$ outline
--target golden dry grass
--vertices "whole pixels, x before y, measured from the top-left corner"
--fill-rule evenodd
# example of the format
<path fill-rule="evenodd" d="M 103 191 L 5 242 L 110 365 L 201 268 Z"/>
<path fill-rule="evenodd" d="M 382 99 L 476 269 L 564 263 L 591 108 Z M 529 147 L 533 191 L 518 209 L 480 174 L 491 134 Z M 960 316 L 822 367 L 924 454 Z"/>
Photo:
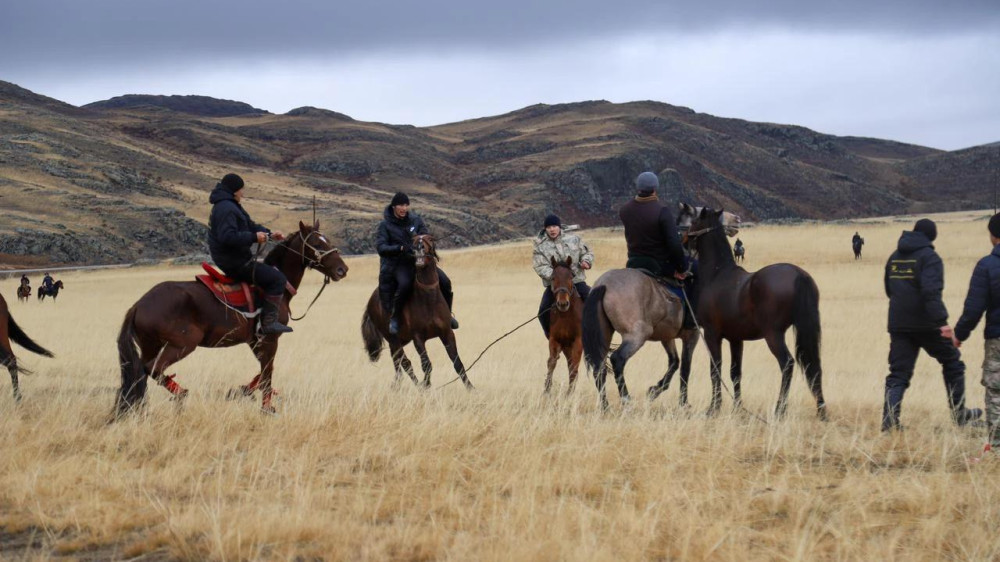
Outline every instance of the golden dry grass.
<path fill-rule="evenodd" d="M 0 384 L 0 554 L 3 558 L 72 556 L 96 558 L 275 559 L 425 560 L 680 559 L 996 559 L 1000 554 L 996 531 L 1000 518 L 1000 462 L 966 463 L 984 442 L 982 434 L 950 426 L 939 368 L 923 356 L 903 409 L 906 434 L 888 437 L 877 431 L 888 343 L 880 271 L 907 219 L 903 222 L 758 227 L 742 231 L 750 270 L 779 260 L 801 264 L 814 275 L 821 289 L 826 393 L 833 421 L 820 424 L 800 373 L 794 380 L 788 420 L 767 425 L 739 415 L 704 419 L 709 396 L 707 353 L 699 346 L 692 381 L 693 412 L 678 409 L 676 387 L 652 404 L 640 399 L 622 412 L 611 388 L 612 412 L 600 414 L 591 378 L 583 377 L 574 397 L 545 400 L 541 395 L 547 350 L 538 328 L 531 325 L 495 346 L 469 374 L 478 390 L 469 394 L 457 384 L 439 388 L 453 377 L 441 345 L 431 343 L 435 389 L 390 391 L 391 367 L 387 358 L 372 366 L 363 353 L 359 331 L 361 311 L 375 283 L 377 261 L 371 257 L 351 259 L 348 279 L 331 287 L 295 333 L 281 339 L 275 385 L 284 392 L 277 417 L 263 417 L 253 404 L 225 402 L 225 389 L 249 381 L 256 369 L 248 349 L 200 350 L 176 366 L 179 381 L 193 393 L 181 409 L 153 386 L 146 414 L 106 426 L 118 377 L 115 339 L 125 310 L 156 281 L 192 277 L 194 268 L 158 268 L 67 274 L 58 303 L 10 303 L 17 320 L 32 337 L 58 354 L 52 361 L 20 351 L 21 363 L 39 373 L 21 380 L 26 400 L 18 407 Z M 456 283 L 459 346 L 467 365 L 492 340 L 535 313 L 541 287 L 530 268 L 530 245 L 526 243 L 444 252 L 444 266 Z M 981 213 L 941 216 L 939 248 L 946 262 L 946 303 L 954 316 L 960 311 L 972 266 L 989 249 Z M 744 384 L 747 407 L 768 417 L 777 396 L 779 374 L 774 360 L 761 342 L 747 345 Z M 628 365 L 627 380 L 637 398 L 660 377 L 667 361 L 661 349 L 648 346 Z M 584 232 L 597 255 L 597 273 L 624 262 L 620 232 Z M 982 406 L 980 330 L 964 347 L 970 404 Z M 865 261 L 853 262 L 849 237 L 859 228 L 867 240 Z M 295 304 L 301 311 L 321 281 L 311 273 Z M 15 279 L 0 282 L 3 295 L 14 295 Z M 566 386 L 565 366 L 559 365 L 556 390 Z"/>

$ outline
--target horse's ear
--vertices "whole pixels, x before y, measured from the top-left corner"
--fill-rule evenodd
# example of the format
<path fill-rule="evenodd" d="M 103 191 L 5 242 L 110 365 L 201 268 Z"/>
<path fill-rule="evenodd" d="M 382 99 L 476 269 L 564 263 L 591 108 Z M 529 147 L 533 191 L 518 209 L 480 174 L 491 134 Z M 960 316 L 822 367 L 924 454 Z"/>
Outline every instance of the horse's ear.
<path fill-rule="evenodd" d="M 703 207 L 698 215 L 698 219 L 705 218 L 705 217 L 707 213 L 708 209 L 707 207 Z"/>
<path fill-rule="evenodd" d="M 551 266 L 554 268 L 558 265 L 556 260 L 555 256 L 551 256 L 550 259 Z"/>
<path fill-rule="evenodd" d="M 719 210 L 715 211 L 715 216 L 721 220 L 722 215 L 723 217 L 724 211 L 724 210 L 720 208 Z"/>
<path fill-rule="evenodd" d="M 319 221 L 317 218 L 314 222 L 313 228 L 315 231 L 319 231 L 320 225 Z"/>
<path fill-rule="evenodd" d="M 307 228 L 305 224 L 301 221 L 299 221 L 299 230 L 304 233 L 307 232 Z"/>

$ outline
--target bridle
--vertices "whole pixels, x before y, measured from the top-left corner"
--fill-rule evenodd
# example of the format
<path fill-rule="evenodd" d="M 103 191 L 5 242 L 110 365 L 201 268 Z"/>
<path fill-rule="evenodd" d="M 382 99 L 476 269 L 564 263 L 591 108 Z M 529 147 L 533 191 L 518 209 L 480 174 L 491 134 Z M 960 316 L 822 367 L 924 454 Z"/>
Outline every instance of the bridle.
<path fill-rule="evenodd" d="M 331 247 L 330 249 L 321 251 L 308 242 L 313 235 L 325 236 L 317 231 L 310 231 L 308 235 L 303 234 L 301 230 L 296 234 L 302 239 L 303 247 L 311 250 L 316 258 L 310 258 L 303 252 L 297 252 L 289 246 L 289 249 L 298 254 L 302 257 L 302 265 L 307 268 L 319 271 L 328 277 L 321 269 L 322 261 L 328 254 L 341 252 L 338 247 Z"/>

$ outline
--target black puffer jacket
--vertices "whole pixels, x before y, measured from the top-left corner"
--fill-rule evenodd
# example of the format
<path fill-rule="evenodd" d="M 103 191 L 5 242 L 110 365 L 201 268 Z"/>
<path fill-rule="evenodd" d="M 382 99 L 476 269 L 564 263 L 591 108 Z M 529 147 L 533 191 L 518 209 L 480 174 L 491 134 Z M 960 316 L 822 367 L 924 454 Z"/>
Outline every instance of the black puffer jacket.
<path fill-rule="evenodd" d="M 890 298 L 888 324 L 888 332 L 936 331 L 947 323 L 948 314 L 942 299 L 944 284 L 943 263 L 927 236 L 920 232 L 904 231 L 899 241 L 897 250 L 891 255 L 886 265 L 884 280 L 886 294 Z"/>
<path fill-rule="evenodd" d="M 974 329 L 982 316 L 986 315 L 985 339 L 991 339 L 1000 337 L 1000 245 L 994 247 L 992 253 L 979 261 L 973 272 L 962 316 L 955 326 L 955 333 L 957 338 L 962 341 L 966 340 Z"/>
<path fill-rule="evenodd" d="M 209 221 L 208 243 L 213 262 L 225 271 L 230 272 L 237 270 L 253 258 L 250 248 L 256 241 L 256 233 L 261 232 L 270 233 L 268 229 L 253 222 L 248 214 L 236 200 L 231 193 L 217 186 L 210 195 L 210 201 L 213 205 Z"/>
<path fill-rule="evenodd" d="M 378 227 L 376 238 L 376 248 L 380 258 L 380 273 L 388 273 L 394 271 L 401 261 L 413 261 L 412 254 L 412 240 L 415 235 L 427 234 L 428 230 L 421 217 L 411 210 L 404 219 L 397 218 L 393 213 L 391 206 L 387 206 L 383 213 L 383 218 Z"/>

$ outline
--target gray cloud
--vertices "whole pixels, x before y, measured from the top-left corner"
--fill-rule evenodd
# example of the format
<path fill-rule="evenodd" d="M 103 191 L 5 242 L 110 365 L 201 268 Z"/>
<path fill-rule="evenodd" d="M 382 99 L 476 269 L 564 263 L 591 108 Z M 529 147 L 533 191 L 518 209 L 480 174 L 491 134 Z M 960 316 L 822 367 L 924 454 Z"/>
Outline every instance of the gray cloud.
<path fill-rule="evenodd" d="M 189 56 L 233 56 L 266 53 L 342 55 L 346 53 L 406 47 L 449 49 L 464 47 L 499 48 L 652 32 L 694 33 L 717 30 L 771 29 L 872 32 L 915 35 L 964 33 L 972 30 L 997 29 L 1000 13 L 996 0 L 945 2 L 938 0 L 841 0 L 815 3 L 798 0 L 781 0 L 759 4 L 738 0 L 708 0 L 696 2 L 666 2 L 659 0 L 580 0 L 481 2 L 465 0 L 375 0 L 364 2 L 331 2 L 323 0 L 296 0 L 278 3 L 258 0 L 212 2 L 203 0 L 105 0 L 95 3 L 76 0 L 5 1 L 0 26 L 0 69 L 42 63 L 81 63 Z"/>

